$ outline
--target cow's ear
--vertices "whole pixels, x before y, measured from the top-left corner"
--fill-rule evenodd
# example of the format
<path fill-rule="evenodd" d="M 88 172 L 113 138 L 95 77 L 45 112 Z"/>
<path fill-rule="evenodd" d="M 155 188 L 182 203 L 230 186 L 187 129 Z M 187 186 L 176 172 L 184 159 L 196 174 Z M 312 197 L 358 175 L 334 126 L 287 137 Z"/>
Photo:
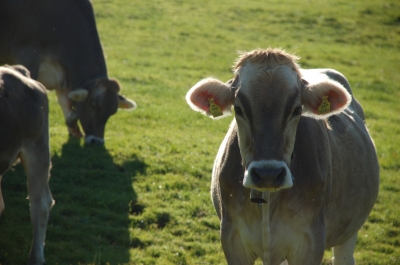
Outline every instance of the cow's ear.
<path fill-rule="evenodd" d="M 107 88 L 111 90 L 116 92 L 116 93 L 120 91 L 120 85 L 118 81 L 118 80 L 111 78 L 107 80 L 107 85 L 106 83 Z"/>
<path fill-rule="evenodd" d="M 321 78 L 318 80 L 314 80 L 314 82 L 311 82 L 303 80 L 304 88 L 302 92 L 303 114 L 304 116 L 308 116 L 317 119 L 324 119 L 330 116 L 343 112 L 348 106 L 351 102 L 352 98 L 350 94 L 343 85 L 337 82 L 328 78 Z"/>
<path fill-rule="evenodd" d="M 234 99 L 234 91 L 230 90 L 230 85 L 213 78 L 207 78 L 200 81 L 189 90 L 186 96 L 187 102 L 192 109 L 210 117 L 215 118 L 225 117 L 231 113 L 231 107 L 233 103 Z"/>
<path fill-rule="evenodd" d="M 137 104 L 132 100 L 129 99 L 124 96 L 120 95 L 118 95 L 118 107 L 123 109 L 134 110 L 137 108 Z"/>
<path fill-rule="evenodd" d="M 86 99 L 88 95 L 88 91 L 87 90 L 82 88 L 78 88 L 78 89 L 70 91 L 68 94 L 68 97 L 72 100 L 77 102 L 81 102 L 85 100 Z"/>

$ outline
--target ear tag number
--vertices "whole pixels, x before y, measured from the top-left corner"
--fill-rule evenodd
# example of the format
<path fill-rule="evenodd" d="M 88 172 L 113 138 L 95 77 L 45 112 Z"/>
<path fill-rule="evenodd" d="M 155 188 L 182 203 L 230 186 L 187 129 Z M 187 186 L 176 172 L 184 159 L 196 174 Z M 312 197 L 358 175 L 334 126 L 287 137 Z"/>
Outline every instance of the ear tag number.
<path fill-rule="evenodd" d="M 209 100 L 210 105 L 209 109 L 210 111 L 214 118 L 215 117 L 222 116 L 223 114 L 223 112 L 222 112 L 220 107 L 216 104 L 214 103 L 214 99 L 212 98 L 207 99 Z"/>
<path fill-rule="evenodd" d="M 331 108 L 331 104 L 328 100 L 328 96 L 323 96 L 323 100 L 321 104 L 318 108 L 318 115 L 322 115 L 330 112 Z"/>

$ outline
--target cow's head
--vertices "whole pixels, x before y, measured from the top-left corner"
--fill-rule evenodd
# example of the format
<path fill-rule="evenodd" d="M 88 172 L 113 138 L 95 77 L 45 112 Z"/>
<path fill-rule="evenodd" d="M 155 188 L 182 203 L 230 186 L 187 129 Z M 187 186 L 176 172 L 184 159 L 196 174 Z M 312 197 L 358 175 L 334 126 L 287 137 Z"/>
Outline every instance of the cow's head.
<path fill-rule="evenodd" d="M 293 185 L 293 177 L 289 168 L 293 152 L 297 126 L 301 116 L 306 116 L 316 119 L 323 119 L 343 111 L 351 101 L 351 96 L 343 86 L 339 83 L 320 76 L 306 80 L 302 77 L 299 67 L 296 62 L 299 58 L 278 49 L 265 49 L 241 54 L 234 67 L 235 78 L 225 83 L 213 78 L 203 79 L 190 89 L 186 97 L 188 103 L 193 109 L 211 117 L 216 116 L 223 117 L 228 115 L 233 105 L 238 131 L 239 145 L 245 171 L 243 186 L 261 191 L 276 191 L 280 189 L 289 188 Z"/>
<path fill-rule="evenodd" d="M 100 78 L 89 82 L 84 87 L 73 90 L 68 93 L 68 97 L 74 102 L 74 108 L 67 119 L 67 123 L 72 124 L 78 120 L 79 120 L 85 133 L 85 143 L 104 143 L 104 132 L 106 123 L 110 116 L 116 113 L 118 108 L 128 109 L 132 110 L 136 108 L 136 103 L 133 101 L 119 94 L 120 86 L 115 79 Z"/>

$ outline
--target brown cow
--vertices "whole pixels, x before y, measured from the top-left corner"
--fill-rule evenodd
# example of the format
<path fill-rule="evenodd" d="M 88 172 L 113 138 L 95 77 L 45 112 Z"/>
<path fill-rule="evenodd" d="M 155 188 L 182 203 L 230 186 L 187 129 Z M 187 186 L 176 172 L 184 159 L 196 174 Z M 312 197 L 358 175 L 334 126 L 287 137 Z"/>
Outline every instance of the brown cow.
<path fill-rule="evenodd" d="M 366 220 L 377 197 L 379 185 L 379 167 L 374 144 L 365 125 L 363 111 L 359 103 L 352 96 L 350 85 L 344 76 L 335 70 L 325 69 L 303 70 L 297 64 L 297 57 L 279 49 L 267 49 L 243 53 L 234 65 L 235 78 L 227 83 L 212 78 L 204 79 L 191 88 L 187 95 L 187 101 L 193 109 L 210 116 L 226 116 L 233 104 L 235 117 L 226 136 L 221 145 L 214 164 L 211 189 L 213 203 L 221 222 L 221 242 L 228 264 L 253 264 L 258 257 L 266 264 L 274 265 L 287 261 L 290 265 L 321 264 L 325 249 L 333 247 L 333 264 L 355 264 L 353 256 L 358 231 Z"/>
<path fill-rule="evenodd" d="M 17 159 L 20 159 L 26 173 L 28 182 L 28 192 L 30 203 L 30 211 L 33 228 L 33 240 L 29 257 L 29 264 L 44 264 L 44 245 L 47 223 L 50 210 L 54 203 L 48 184 L 50 167 L 49 133 L 48 126 L 48 103 L 45 86 L 30 78 L 28 70 L 22 66 L 6 66 L 0 68 L 0 180 L 0 184 L 3 173 L 12 166 Z M 0 186 L 0 214 L 5 208 Z"/>
<path fill-rule="evenodd" d="M 132 109 L 136 108 L 136 103 L 120 95 L 119 96 L 120 86 L 117 80 L 108 78 L 106 65 L 96 26 L 92 5 L 89 0 L 67 0 L 52 1 L 44 0 L 1 0 L 0 5 L 0 64 L 21 64 L 28 68 L 32 78 L 41 82 L 49 90 L 55 90 L 66 121 L 69 133 L 74 136 L 81 138 L 82 134 L 77 123 L 78 119 L 86 135 L 85 142 L 90 143 L 104 143 L 104 133 L 106 123 L 110 116 L 116 113 L 118 108 Z"/>

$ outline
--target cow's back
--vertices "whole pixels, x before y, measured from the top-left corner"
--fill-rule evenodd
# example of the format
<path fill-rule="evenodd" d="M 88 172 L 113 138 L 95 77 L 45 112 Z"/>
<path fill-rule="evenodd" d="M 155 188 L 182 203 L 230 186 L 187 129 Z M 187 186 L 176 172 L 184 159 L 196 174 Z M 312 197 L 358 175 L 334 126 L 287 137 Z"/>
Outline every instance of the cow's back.
<path fill-rule="evenodd" d="M 27 142 L 33 142 L 44 135 L 45 130 L 48 130 L 47 114 L 48 112 L 48 105 L 46 92 L 44 86 L 37 82 L 26 77 L 19 73 L 12 71 L 7 67 L 0 67 L 0 79 L 2 83 L 0 87 L 0 122 L 1 126 L 0 135 L 0 155 L 1 165 L 0 174 L 7 169 Z"/>
<path fill-rule="evenodd" d="M 65 82 L 67 87 L 76 88 L 88 80 L 100 77 L 107 77 L 107 71 L 105 61 L 96 26 L 93 9 L 90 2 L 86 0 L 54 1 L 40 0 L 33 1 L 24 0 L 5 0 L 0 2 L 0 33 L 2 37 L 0 41 L 0 64 L 22 64 L 28 68 L 33 79 L 38 78 L 40 64 L 43 60 L 56 63 L 66 70 L 67 75 Z"/>

